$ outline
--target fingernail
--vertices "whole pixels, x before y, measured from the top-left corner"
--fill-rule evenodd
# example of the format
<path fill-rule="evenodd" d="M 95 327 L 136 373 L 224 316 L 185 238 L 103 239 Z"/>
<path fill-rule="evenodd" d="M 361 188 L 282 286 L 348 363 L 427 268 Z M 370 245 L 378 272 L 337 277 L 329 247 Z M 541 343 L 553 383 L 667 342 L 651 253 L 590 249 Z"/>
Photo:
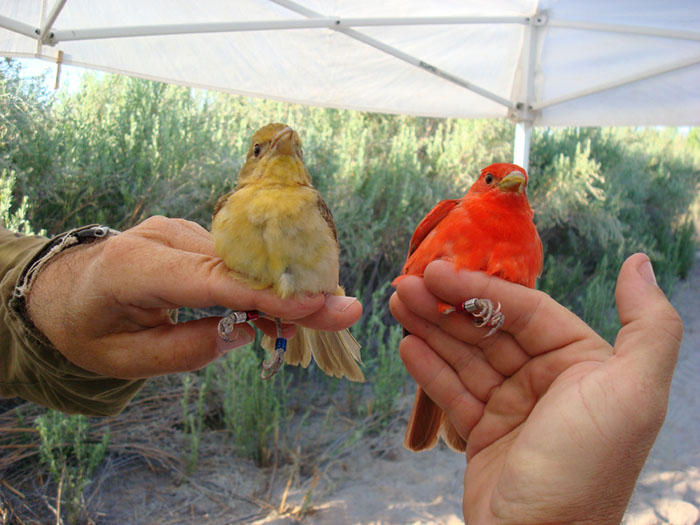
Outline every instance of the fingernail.
<path fill-rule="evenodd" d="M 653 285 L 658 286 L 652 264 L 650 260 L 646 260 L 645 262 L 640 265 L 638 270 L 642 278 L 647 282 Z"/>
<path fill-rule="evenodd" d="M 326 297 L 325 305 L 330 308 L 340 312 L 344 312 L 353 304 L 358 300 L 353 297 L 330 295 Z"/>
<path fill-rule="evenodd" d="M 217 338 L 217 348 L 220 354 L 222 355 L 235 348 L 238 348 L 246 345 L 252 342 L 253 338 L 247 331 L 241 328 L 235 328 L 233 332 L 228 337 L 228 341 L 219 336 Z"/>

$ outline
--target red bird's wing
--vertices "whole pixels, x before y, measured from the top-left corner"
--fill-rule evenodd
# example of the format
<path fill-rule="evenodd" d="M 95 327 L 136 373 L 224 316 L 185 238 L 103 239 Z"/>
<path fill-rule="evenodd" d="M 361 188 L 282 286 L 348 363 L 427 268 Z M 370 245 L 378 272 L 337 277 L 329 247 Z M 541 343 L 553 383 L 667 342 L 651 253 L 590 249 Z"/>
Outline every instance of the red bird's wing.
<path fill-rule="evenodd" d="M 461 199 L 448 199 L 440 202 L 424 217 L 417 227 L 410 241 L 408 255 L 411 255 L 418 247 L 425 238 L 447 215 L 454 207 L 458 205 Z"/>
<path fill-rule="evenodd" d="M 431 449 L 436 443 L 439 437 L 441 428 L 446 426 L 455 429 L 450 422 L 444 417 L 444 413 L 424 391 L 418 386 L 413 408 L 407 428 L 404 440 L 404 444 L 409 450 L 418 451 Z M 410 257 L 418 248 L 425 239 L 450 212 L 460 203 L 462 199 L 450 199 L 439 202 L 423 219 L 416 228 L 409 245 L 407 263 L 401 275 L 393 281 L 394 286 L 406 273 L 411 273 L 409 261 Z M 449 445 L 456 450 L 465 451 L 466 443 L 454 430 L 446 440 Z M 421 272 L 425 264 L 418 264 Z M 410 334 L 404 328 L 404 337 Z"/>

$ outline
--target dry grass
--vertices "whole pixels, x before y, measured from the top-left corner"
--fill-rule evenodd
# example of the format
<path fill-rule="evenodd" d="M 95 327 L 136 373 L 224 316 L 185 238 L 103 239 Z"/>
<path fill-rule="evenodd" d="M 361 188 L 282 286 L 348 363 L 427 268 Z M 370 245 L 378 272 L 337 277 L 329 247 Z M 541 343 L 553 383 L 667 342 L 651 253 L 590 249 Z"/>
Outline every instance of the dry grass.
<path fill-rule="evenodd" d="M 351 419 L 343 402 L 328 398 L 326 407 L 306 407 L 304 415 L 296 411 L 284 433 L 273 436 L 275 453 L 268 467 L 258 468 L 252 461 L 233 456 L 231 440 L 226 431 L 215 428 L 216 413 L 212 415 L 209 427 L 204 430 L 199 462 L 192 476 L 185 473 L 186 441 L 183 431 L 182 397 L 184 393 L 181 378 L 168 377 L 152 380 L 123 413 L 116 417 L 91 420 L 89 439 L 98 443 L 108 427 L 111 435 L 106 458 L 98 468 L 85 492 L 86 511 L 83 518 L 85 523 L 116 522 L 120 517 L 114 514 L 130 510 L 121 499 L 130 491 L 153 494 L 152 518 L 164 523 L 183 523 L 179 517 L 192 514 L 197 505 L 209 509 L 207 523 L 245 523 L 276 515 L 297 518 L 313 513 L 315 505 L 329 492 L 340 484 L 351 456 L 360 448 L 368 448 L 379 458 L 388 452 L 386 429 L 377 416 Z M 40 437 L 34 422 L 46 410 L 30 403 L 23 403 L 0 414 L 0 523 L 60 523 L 60 483 L 52 480 L 39 460 Z M 244 480 L 213 482 L 221 471 Z M 186 493 L 177 500 L 171 492 Z M 133 522 L 124 514 L 122 522 Z M 177 487 L 168 491 L 162 487 Z M 143 486 L 133 487 L 141 481 Z"/>
<path fill-rule="evenodd" d="M 22 403 L 0 414 L 0 519 L 0 523 L 46 523 L 47 511 L 60 523 L 60 488 L 52 484 L 45 469 L 39 462 L 40 436 L 35 424 L 37 418 L 47 410 L 31 403 Z M 157 381 L 158 385 L 151 385 L 118 417 L 91 420 L 89 441 L 99 442 L 108 427 L 111 435 L 108 450 L 107 466 L 103 467 L 102 471 L 114 473 L 129 464 L 140 462 L 152 469 L 174 471 L 178 469 L 180 460 L 174 447 L 168 445 L 172 440 L 173 429 L 181 425 L 182 414 L 178 409 L 182 392 L 172 385 L 172 381 Z M 94 497 L 102 480 L 98 475 L 98 483 L 92 483 L 92 495 L 85 497 L 88 501 Z"/>

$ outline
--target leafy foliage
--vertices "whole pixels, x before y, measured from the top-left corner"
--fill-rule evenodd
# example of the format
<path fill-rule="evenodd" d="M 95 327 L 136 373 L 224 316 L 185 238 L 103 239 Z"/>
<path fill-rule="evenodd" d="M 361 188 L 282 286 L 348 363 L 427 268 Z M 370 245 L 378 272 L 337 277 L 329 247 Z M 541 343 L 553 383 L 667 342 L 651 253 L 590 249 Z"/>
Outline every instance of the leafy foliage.
<path fill-rule="evenodd" d="M 110 437 L 109 429 L 104 433 L 100 442 L 93 443 L 88 439 L 89 420 L 83 415 L 68 415 L 52 410 L 37 418 L 37 427 L 41 438 L 40 453 L 41 462 L 48 467 L 49 472 L 59 487 L 58 492 L 64 491 L 68 521 L 75 524 L 84 512 L 85 506 L 83 491 L 90 482 L 91 474 L 105 456 Z"/>
<path fill-rule="evenodd" d="M 5 62 L 0 68 L 0 209 L 4 224 L 24 232 L 43 227 L 50 235 L 87 223 L 102 223 L 123 230 L 156 213 L 189 219 L 208 227 L 215 200 L 233 186 L 253 132 L 266 122 L 283 121 L 295 127 L 303 140 L 307 167 L 334 214 L 341 248 L 341 282 L 365 304 L 365 316 L 352 331 L 362 344 L 369 387 L 343 386 L 312 371 L 295 371 L 263 384 L 257 377 L 261 354 L 253 349 L 235 352 L 198 375 L 197 397 L 190 400 L 190 379 L 184 378 L 187 394 L 183 402 L 190 468 L 196 464 L 200 437 L 213 413 L 219 413 L 237 451 L 268 463 L 276 434 L 284 425 L 288 385 L 322 384 L 329 396 L 343 387 L 353 407 L 361 396 L 372 398 L 365 405 L 376 414 L 390 415 L 406 377 L 396 349 L 401 332 L 386 309 L 390 280 L 399 272 L 412 231 L 427 211 L 441 199 L 462 196 L 484 165 L 511 159 L 513 126 L 505 121 L 416 118 L 325 109 L 211 93 L 118 76 L 85 74 L 78 92 L 49 94 L 34 80 L 23 79 L 15 62 Z M 668 290 L 689 271 L 696 248 L 696 226 L 700 213 L 700 135 L 695 128 L 685 137 L 675 130 L 569 128 L 535 130 L 532 143 L 529 190 L 547 261 L 538 286 L 572 309 L 610 340 L 617 330 L 613 293 L 620 264 L 631 252 L 644 251 L 651 256 L 661 286 Z"/>
<path fill-rule="evenodd" d="M 700 150 L 689 137 L 683 137 L 674 130 L 636 129 L 569 128 L 565 129 L 536 131 L 533 141 L 530 188 L 536 223 L 543 239 L 546 263 L 539 287 L 576 312 L 611 341 L 619 326 L 612 312 L 614 288 L 619 267 L 627 256 L 638 251 L 645 251 L 651 258 L 660 284 L 668 293 L 677 279 L 686 276 L 692 264 L 696 246 L 700 176 Z"/>
<path fill-rule="evenodd" d="M 19 206 L 13 206 L 13 191 L 16 180 L 15 172 L 4 169 L 0 172 L 0 224 L 4 227 L 21 233 L 27 235 L 33 234 L 32 228 L 26 216 L 28 209 L 28 197 L 24 196 Z M 10 210 L 14 208 L 14 212 Z"/>
<path fill-rule="evenodd" d="M 230 353 L 224 360 L 223 365 L 217 369 L 216 387 L 221 394 L 224 426 L 231 435 L 234 449 L 241 454 L 253 458 L 258 465 L 266 466 L 270 464 L 277 441 L 270 438 L 278 435 L 286 420 L 286 404 L 287 392 L 291 378 L 282 371 L 271 379 L 264 381 L 260 379 L 260 367 L 261 357 L 249 346 Z"/>

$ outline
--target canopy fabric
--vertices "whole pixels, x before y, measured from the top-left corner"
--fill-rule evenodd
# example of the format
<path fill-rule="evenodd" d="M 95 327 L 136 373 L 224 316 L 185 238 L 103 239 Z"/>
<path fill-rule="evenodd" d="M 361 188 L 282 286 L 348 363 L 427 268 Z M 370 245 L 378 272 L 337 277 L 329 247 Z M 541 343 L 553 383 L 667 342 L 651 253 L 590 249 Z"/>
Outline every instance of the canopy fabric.
<path fill-rule="evenodd" d="M 695 0 L 482 0 L 469 2 L 453 0 L 353 0 L 111 0 L 0 0 L 0 54 L 11 57 L 33 57 L 177 84 L 319 106 L 438 117 L 511 118 L 528 126 L 593 125 L 700 125 L 700 4 Z"/>

